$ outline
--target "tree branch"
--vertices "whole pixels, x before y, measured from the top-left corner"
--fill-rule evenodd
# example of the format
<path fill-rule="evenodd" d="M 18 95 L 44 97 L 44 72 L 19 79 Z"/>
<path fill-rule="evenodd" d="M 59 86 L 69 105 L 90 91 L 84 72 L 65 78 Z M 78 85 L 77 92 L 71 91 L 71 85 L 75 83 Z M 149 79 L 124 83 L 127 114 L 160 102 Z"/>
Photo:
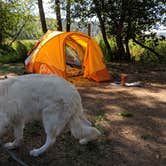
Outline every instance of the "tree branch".
<path fill-rule="evenodd" d="M 146 46 L 138 41 L 134 38 L 132 38 L 135 43 L 146 49 L 147 49 L 153 53 L 158 57 L 161 55 L 159 54 L 153 49 L 147 46 Z"/>
<path fill-rule="evenodd" d="M 11 46 L 14 41 L 15 41 L 22 31 L 24 27 L 29 19 L 27 19 L 24 23 L 16 34 L 13 39 L 9 44 L 8 46 Z"/>

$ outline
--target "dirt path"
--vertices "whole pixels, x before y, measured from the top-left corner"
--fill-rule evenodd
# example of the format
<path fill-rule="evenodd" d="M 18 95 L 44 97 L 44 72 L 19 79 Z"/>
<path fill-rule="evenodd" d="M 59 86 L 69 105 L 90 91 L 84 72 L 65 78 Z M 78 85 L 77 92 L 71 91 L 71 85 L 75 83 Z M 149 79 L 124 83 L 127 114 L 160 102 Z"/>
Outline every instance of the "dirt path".
<path fill-rule="evenodd" d="M 43 166 L 47 165 L 52 166 L 58 165 L 59 166 L 166 166 L 166 72 L 165 68 L 142 69 L 134 68 L 133 66 L 119 65 L 113 66 L 114 69 L 113 73 L 118 73 L 114 79 L 118 79 L 119 70 L 120 71 L 128 74 L 128 82 L 141 81 L 142 85 L 141 87 L 128 87 L 112 85 L 109 83 L 98 84 L 81 78 L 74 78 L 69 80 L 76 84 L 81 95 L 84 108 L 87 116 L 102 133 L 102 137 L 96 142 L 90 143 L 85 146 L 79 145 L 77 141 L 72 137 L 68 131 L 67 131 L 57 139 L 57 143 L 44 155 L 38 158 L 30 158 L 28 152 L 32 147 L 40 146 L 43 142 L 45 137 L 41 124 L 36 122 L 28 125 L 25 129 L 25 137 L 23 146 L 14 152 L 24 161 L 30 165 L 34 166 L 38 165 Z M 0 165 L 14 166 L 18 164 L 14 161 L 5 153 L 0 148 Z M 5 136 L 4 140 L 8 140 L 12 137 L 9 133 Z"/>

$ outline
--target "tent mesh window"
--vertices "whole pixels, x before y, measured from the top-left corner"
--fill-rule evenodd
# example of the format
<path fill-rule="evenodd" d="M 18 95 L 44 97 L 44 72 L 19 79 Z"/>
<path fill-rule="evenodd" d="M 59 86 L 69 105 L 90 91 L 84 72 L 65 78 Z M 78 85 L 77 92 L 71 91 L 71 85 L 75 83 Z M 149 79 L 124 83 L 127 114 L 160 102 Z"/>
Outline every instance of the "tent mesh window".
<path fill-rule="evenodd" d="M 69 77 L 81 75 L 83 74 L 82 69 L 82 65 L 80 59 L 79 59 L 77 54 L 70 46 L 66 45 L 65 46 L 66 62 L 67 68 L 66 66 L 67 76 Z"/>

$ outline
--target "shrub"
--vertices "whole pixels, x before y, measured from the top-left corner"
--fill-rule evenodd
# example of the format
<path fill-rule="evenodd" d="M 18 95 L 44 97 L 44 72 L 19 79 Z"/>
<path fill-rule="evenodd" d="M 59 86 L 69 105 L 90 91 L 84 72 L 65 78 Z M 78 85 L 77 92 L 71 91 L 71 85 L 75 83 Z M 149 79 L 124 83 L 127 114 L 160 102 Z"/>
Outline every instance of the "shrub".
<path fill-rule="evenodd" d="M 102 38 L 100 37 L 99 39 L 99 37 L 96 39 L 103 53 L 104 57 L 106 61 L 110 61 L 110 56 L 107 52 L 107 50 L 104 42 Z M 112 37 L 108 39 L 109 44 L 110 44 L 111 49 L 111 53 L 114 57 L 116 54 L 116 43 L 113 37 Z"/>
<path fill-rule="evenodd" d="M 161 64 L 162 63 L 166 63 L 166 41 L 160 41 L 158 46 L 156 48 L 157 53 L 158 52 L 160 56 L 158 57 Z"/>
<path fill-rule="evenodd" d="M 166 63 L 166 41 L 161 41 L 158 39 L 147 39 L 145 43 L 145 45 L 153 49 L 160 55 L 158 56 L 156 55 L 150 51 L 146 49 L 144 49 L 144 51 L 142 55 L 140 60 L 142 60 L 140 61 L 146 64 L 153 65 L 161 63 Z"/>
<path fill-rule="evenodd" d="M 101 49 L 104 56 L 104 59 L 107 61 L 111 60 L 110 59 L 110 58 L 107 52 L 104 41 L 103 40 L 99 40 L 99 43 L 98 43 Z"/>
<path fill-rule="evenodd" d="M 0 62 L 3 63 L 8 63 L 17 62 L 18 60 L 18 54 L 17 53 L 13 48 L 6 45 L 1 45 L 0 48 Z"/>
<path fill-rule="evenodd" d="M 140 62 L 151 65 L 162 63 L 166 63 L 166 40 L 163 39 L 163 40 L 155 38 L 146 38 L 146 40 L 144 44 L 149 47 L 154 49 L 159 55 L 160 56 L 156 56 L 155 54 L 148 50 L 144 48 L 143 48 L 137 44 L 132 42 L 132 41 L 129 42 L 129 46 L 131 55 L 131 59 L 136 60 L 134 61 Z M 98 43 L 101 48 L 104 55 L 105 60 L 108 61 L 110 60 L 110 56 L 107 53 L 106 49 L 105 44 L 101 36 L 97 36 L 96 39 Z M 112 54 L 114 59 L 115 59 L 116 53 L 116 42 L 114 38 L 112 37 L 111 36 L 108 40 L 110 45 Z"/>
<path fill-rule="evenodd" d="M 154 65 L 159 63 L 159 61 L 158 57 L 154 54 L 147 50 L 146 49 L 140 59 L 140 63 L 141 62 L 148 65 Z"/>
<path fill-rule="evenodd" d="M 142 56 L 144 52 L 144 48 L 143 48 L 138 45 L 137 45 L 130 41 L 129 46 L 131 55 L 131 59 L 133 59 L 138 62 L 139 60 L 140 62 L 141 56 Z"/>
<path fill-rule="evenodd" d="M 21 43 L 24 44 L 25 48 L 26 46 L 27 51 L 28 51 L 36 44 L 37 40 L 21 40 Z"/>
<path fill-rule="evenodd" d="M 17 41 L 13 43 L 11 47 L 7 45 L 0 45 L 0 62 L 3 63 L 7 63 L 20 62 L 24 62 L 24 60 L 25 60 L 27 56 L 27 52 L 34 46 L 35 41 Z"/>
<path fill-rule="evenodd" d="M 27 48 L 26 47 L 22 42 L 18 41 L 14 43 L 12 47 L 15 49 L 18 55 L 18 59 L 16 59 L 20 62 L 24 62 L 25 58 L 26 60 L 27 54 Z"/>

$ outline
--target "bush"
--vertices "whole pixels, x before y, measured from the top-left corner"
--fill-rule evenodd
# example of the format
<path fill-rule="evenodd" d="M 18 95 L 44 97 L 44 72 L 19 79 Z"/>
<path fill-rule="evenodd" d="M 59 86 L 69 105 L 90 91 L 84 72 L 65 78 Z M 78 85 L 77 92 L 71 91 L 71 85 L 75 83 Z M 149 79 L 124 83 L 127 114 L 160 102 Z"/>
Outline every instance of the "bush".
<path fill-rule="evenodd" d="M 110 61 L 110 56 L 107 52 L 107 50 L 103 39 L 101 37 L 96 39 L 101 49 L 103 54 L 106 61 Z M 109 44 L 110 44 L 111 49 L 111 53 L 114 57 L 116 54 L 116 43 L 113 37 L 112 37 L 108 39 Z"/>
<path fill-rule="evenodd" d="M 131 55 L 131 59 L 133 59 L 137 62 L 140 61 L 141 57 L 142 56 L 144 52 L 144 48 L 140 47 L 142 46 L 137 45 L 130 41 L 129 46 Z"/>
<path fill-rule="evenodd" d="M 17 61 L 19 62 L 23 62 L 24 64 L 24 62 L 27 57 L 27 53 L 34 45 L 36 41 L 34 40 L 20 40 L 22 41 L 17 41 L 13 43 L 12 48 L 15 49 L 18 55 Z"/>
<path fill-rule="evenodd" d="M 12 47 L 15 49 L 18 55 L 18 59 L 16 59 L 20 62 L 24 62 L 25 58 L 26 60 L 27 54 L 27 48 L 26 47 L 22 42 L 18 41 L 14 43 Z"/>
<path fill-rule="evenodd" d="M 27 50 L 28 51 L 36 44 L 37 40 L 22 40 L 21 42 L 23 43 Z"/>
<path fill-rule="evenodd" d="M 160 55 L 158 58 L 159 58 L 160 63 L 166 63 L 166 41 L 160 41 L 158 47 L 157 45 L 156 50 Z"/>
<path fill-rule="evenodd" d="M 33 47 L 35 41 L 31 42 L 33 41 L 28 42 L 30 41 L 17 41 L 13 43 L 11 47 L 7 45 L 1 45 L 0 48 L 0 62 L 3 63 L 9 63 L 20 62 L 24 62 L 24 60 L 25 60 L 27 56 L 27 52 Z"/>
<path fill-rule="evenodd" d="M 6 45 L 1 45 L 0 48 L 0 62 L 3 63 L 13 63 L 18 61 L 18 54 L 17 53 L 13 48 Z"/>
<path fill-rule="evenodd" d="M 103 40 L 99 40 L 99 43 L 98 43 L 101 49 L 104 56 L 104 58 L 106 61 L 110 61 L 110 58 L 107 52 L 104 41 Z"/>
<path fill-rule="evenodd" d="M 140 60 L 142 60 L 140 61 L 146 64 L 153 65 L 157 64 L 166 63 L 166 41 L 162 41 L 158 39 L 154 40 L 156 39 L 152 39 L 150 40 L 146 40 L 145 45 L 153 49 L 160 55 L 158 56 L 150 51 L 146 49 L 144 49 L 144 51 L 142 55 Z"/>
<path fill-rule="evenodd" d="M 159 55 L 160 56 L 156 56 L 155 54 L 148 50 L 131 41 L 129 42 L 129 46 L 131 55 L 131 59 L 136 60 L 134 61 L 140 62 L 151 65 L 162 63 L 166 63 L 166 40 L 162 40 L 155 38 L 157 39 L 150 38 L 146 38 L 146 40 L 144 44 L 149 47 L 154 49 Z M 98 43 L 101 48 L 104 55 L 104 57 L 106 61 L 110 61 L 110 57 L 107 53 L 106 49 L 105 44 L 101 36 L 98 36 L 96 39 Z M 110 45 L 112 54 L 115 60 L 116 52 L 116 42 L 114 38 L 112 37 L 111 36 L 108 40 Z"/>
<path fill-rule="evenodd" d="M 154 65 L 159 63 L 159 58 L 154 54 L 147 50 L 145 50 L 143 55 L 141 56 L 140 61 L 141 62 L 148 65 Z"/>

